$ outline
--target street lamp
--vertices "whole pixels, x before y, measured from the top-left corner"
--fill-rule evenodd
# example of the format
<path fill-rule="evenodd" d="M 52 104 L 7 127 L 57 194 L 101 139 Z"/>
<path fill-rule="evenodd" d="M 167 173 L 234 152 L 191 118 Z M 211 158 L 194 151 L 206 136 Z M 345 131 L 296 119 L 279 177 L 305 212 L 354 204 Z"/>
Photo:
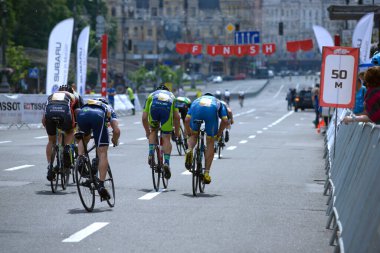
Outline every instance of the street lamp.
<path fill-rule="evenodd" d="M 0 93 L 9 93 L 10 89 L 6 74 L 6 43 L 7 39 L 6 26 L 6 16 L 7 12 L 5 0 L 0 0 L 2 13 L 2 80 L 0 84 Z"/>

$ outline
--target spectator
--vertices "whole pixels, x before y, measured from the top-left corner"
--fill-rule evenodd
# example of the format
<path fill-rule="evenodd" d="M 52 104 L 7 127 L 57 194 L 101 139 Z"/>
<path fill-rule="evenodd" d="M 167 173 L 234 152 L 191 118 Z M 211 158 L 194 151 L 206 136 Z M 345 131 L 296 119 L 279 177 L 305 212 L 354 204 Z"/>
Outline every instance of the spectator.
<path fill-rule="evenodd" d="M 358 115 L 364 112 L 364 100 L 367 89 L 366 88 L 363 84 L 364 76 L 364 72 L 362 72 L 360 73 L 356 83 L 356 90 L 355 101 L 355 105 L 353 109 L 353 113 Z"/>
<path fill-rule="evenodd" d="M 315 111 L 316 117 L 314 121 L 313 122 L 315 126 L 315 128 L 317 128 L 319 123 L 320 114 L 319 101 L 319 89 L 320 85 L 318 84 L 316 84 L 314 88 L 312 90 L 312 99 Z"/>
<path fill-rule="evenodd" d="M 133 106 L 132 111 L 132 115 L 135 115 L 135 97 L 133 91 L 133 89 L 127 85 L 126 90 L 128 97 L 131 102 Z"/>
<path fill-rule="evenodd" d="M 109 88 L 107 89 L 108 99 L 109 104 L 111 105 L 114 110 L 114 96 L 116 95 L 116 91 L 114 87 L 113 88 L 113 84 L 111 81 L 109 84 Z"/>
<path fill-rule="evenodd" d="M 293 103 L 292 88 L 289 88 L 289 90 L 286 96 L 287 103 L 287 107 L 288 111 L 292 110 Z"/>
<path fill-rule="evenodd" d="M 343 122 L 346 124 L 352 122 L 372 122 L 376 124 L 380 124 L 380 81 L 379 83 L 380 77 L 380 66 L 370 67 L 365 73 L 364 78 L 367 87 L 367 91 L 364 100 L 364 110 L 362 114 L 358 116 L 354 114 L 353 115 L 344 117 Z"/>

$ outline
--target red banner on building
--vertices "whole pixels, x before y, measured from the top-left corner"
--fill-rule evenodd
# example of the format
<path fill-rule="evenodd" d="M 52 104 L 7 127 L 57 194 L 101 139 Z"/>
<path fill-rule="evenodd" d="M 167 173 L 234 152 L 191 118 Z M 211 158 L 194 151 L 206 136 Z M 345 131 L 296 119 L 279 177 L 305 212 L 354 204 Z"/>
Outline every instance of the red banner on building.
<path fill-rule="evenodd" d="M 290 41 L 286 43 L 287 51 L 290 52 L 296 52 L 299 50 L 308 51 L 312 49 L 313 47 L 313 43 L 312 39 L 308 39 L 306 40 Z"/>
<path fill-rule="evenodd" d="M 107 93 L 107 74 L 108 54 L 108 38 L 107 34 L 103 34 L 101 39 L 102 41 L 101 61 L 100 77 L 101 83 L 101 95 L 104 97 L 106 97 Z"/>
<path fill-rule="evenodd" d="M 202 53 L 202 46 L 201 44 L 183 43 L 177 43 L 176 46 L 176 52 L 180 54 L 187 54 L 198 55 Z"/>

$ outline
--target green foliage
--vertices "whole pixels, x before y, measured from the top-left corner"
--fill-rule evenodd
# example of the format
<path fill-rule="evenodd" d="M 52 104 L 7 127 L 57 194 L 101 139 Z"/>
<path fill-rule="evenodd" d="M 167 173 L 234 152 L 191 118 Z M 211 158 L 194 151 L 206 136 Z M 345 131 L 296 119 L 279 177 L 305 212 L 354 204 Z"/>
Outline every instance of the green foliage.
<path fill-rule="evenodd" d="M 145 67 L 141 67 L 136 71 L 131 73 L 130 79 L 137 85 L 137 89 L 146 82 L 148 76 L 147 75 L 148 72 L 146 68 Z"/>
<path fill-rule="evenodd" d="M 25 78 L 27 74 L 27 70 L 30 66 L 30 62 L 28 58 L 25 56 L 24 49 L 22 46 L 15 46 L 11 44 L 12 45 L 8 45 L 6 52 L 7 62 L 7 66 L 13 70 L 11 75 L 10 78 L 11 78 L 10 83 L 15 84 L 21 79 Z"/>

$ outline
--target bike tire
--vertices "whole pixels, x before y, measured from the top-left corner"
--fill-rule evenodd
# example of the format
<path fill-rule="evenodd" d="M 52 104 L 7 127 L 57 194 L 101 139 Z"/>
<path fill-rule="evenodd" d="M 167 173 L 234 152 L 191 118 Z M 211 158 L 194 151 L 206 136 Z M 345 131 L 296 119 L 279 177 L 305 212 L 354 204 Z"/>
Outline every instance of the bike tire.
<path fill-rule="evenodd" d="M 205 147 L 203 139 L 201 142 L 201 146 L 203 151 L 203 155 L 202 158 L 198 158 L 198 173 L 199 177 L 198 181 L 199 185 L 198 185 L 200 194 L 201 193 L 204 193 L 205 185 L 203 178 L 205 165 L 206 165 L 205 160 L 206 157 L 204 156 L 206 155 L 205 152 L 206 148 Z"/>
<path fill-rule="evenodd" d="M 62 178 L 64 178 L 60 180 L 63 180 L 62 188 L 65 190 L 67 188 L 70 178 L 70 174 L 71 168 L 65 168 L 64 170 L 63 168 Z"/>
<path fill-rule="evenodd" d="M 106 200 L 108 204 L 110 208 L 111 206 L 111 208 L 115 206 L 115 189 L 114 182 L 111 169 L 109 165 L 108 166 L 105 182 L 104 180 L 104 185 L 107 190 L 109 193 L 111 198 Z"/>
<path fill-rule="evenodd" d="M 79 196 L 82 204 L 86 211 L 91 212 L 93 211 L 95 202 L 95 186 L 92 173 L 90 164 L 83 156 L 79 156 L 76 162 L 75 167 L 76 183 Z"/>
<path fill-rule="evenodd" d="M 218 144 L 218 159 L 221 159 L 221 154 L 222 146 Z"/>
<path fill-rule="evenodd" d="M 193 196 L 197 196 L 197 194 L 199 182 L 198 166 L 197 162 L 199 154 L 197 153 L 199 152 L 198 148 L 197 148 L 195 153 L 193 159 L 191 170 L 192 174 L 192 184 Z"/>
<path fill-rule="evenodd" d="M 182 143 L 181 145 L 177 139 L 176 142 L 175 140 L 176 146 L 178 153 L 179 156 L 182 156 Z M 180 135 L 180 138 L 182 138 L 182 135 Z"/>
<path fill-rule="evenodd" d="M 153 185 L 156 192 L 159 190 L 160 180 L 161 172 L 162 168 L 162 164 L 160 164 L 158 158 L 160 154 L 159 153 L 160 151 L 158 146 L 157 146 L 153 155 L 153 164 L 152 166 L 151 164 Z"/>

